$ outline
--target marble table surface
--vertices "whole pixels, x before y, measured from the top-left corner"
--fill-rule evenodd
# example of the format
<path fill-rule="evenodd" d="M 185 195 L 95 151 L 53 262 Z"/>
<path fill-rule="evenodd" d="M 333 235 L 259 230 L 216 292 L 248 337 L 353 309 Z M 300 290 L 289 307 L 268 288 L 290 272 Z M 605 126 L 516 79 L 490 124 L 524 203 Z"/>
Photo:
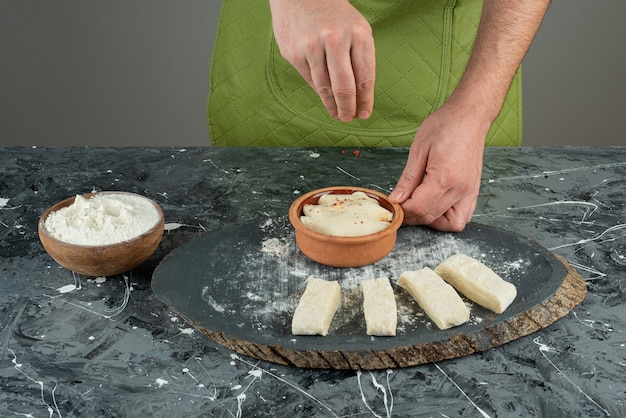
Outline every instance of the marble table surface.
<path fill-rule="evenodd" d="M 151 274 L 166 254 L 201 235 L 227 225 L 284 216 L 295 197 L 308 190 L 338 184 L 368 187 L 389 193 L 406 162 L 407 149 L 273 148 L 53 148 L 19 147 L 0 149 L 0 415 L 32 417 L 214 416 L 218 417 L 279 416 L 354 417 L 626 417 L 626 147 L 486 148 L 481 191 L 473 222 L 500 227 L 532 239 L 563 258 L 581 274 L 587 285 L 587 298 L 571 312 L 545 329 L 488 351 L 456 359 L 407 368 L 367 372 L 301 369 L 265 362 L 235 354 L 194 330 L 173 310 L 163 304 L 151 290 Z M 37 219 L 48 206 L 76 194 L 105 190 L 118 190 L 142 194 L 161 204 L 168 224 L 159 248 L 147 262 L 128 273 L 109 277 L 79 276 L 59 266 L 44 250 L 37 236 Z"/>

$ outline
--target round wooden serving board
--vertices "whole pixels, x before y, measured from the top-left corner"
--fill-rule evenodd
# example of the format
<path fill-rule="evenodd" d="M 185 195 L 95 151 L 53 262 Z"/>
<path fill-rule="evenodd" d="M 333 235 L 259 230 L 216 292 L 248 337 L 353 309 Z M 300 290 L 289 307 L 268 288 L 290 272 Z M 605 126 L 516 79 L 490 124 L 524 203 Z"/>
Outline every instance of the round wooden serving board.
<path fill-rule="evenodd" d="M 344 269 L 324 266 L 310 260 L 297 249 L 291 227 L 285 218 L 256 224 L 227 226 L 217 231 L 206 233 L 171 252 L 155 270 L 152 285 L 155 294 L 195 328 L 220 344 L 241 354 L 285 365 L 310 368 L 363 369 L 367 370 L 404 367 L 459 357 L 486 350 L 527 335 L 547 326 L 565 315 L 584 299 L 586 292 L 585 282 L 567 263 L 532 240 L 498 228 L 472 223 L 461 233 L 452 234 L 437 232 L 427 228 L 405 226 L 400 229 L 395 247 L 386 258 L 370 266 Z M 468 301 L 471 311 L 470 322 L 443 332 L 436 327 L 407 292 L 395 284 L 403 271 L 435 266 L 454 253 L 462 253 L 478 259 L 517 287 L 518 296 L 503 314 L 498 315 Z M 338 280 L 342 288 L 342 300 L 327 336 L 295 336 L 291 334 L 291 317 L 309 277 Z M 394 288 L 398 309 L 398 328 L 396 337 L 374 337 L 366 335 L 359 284 L 361 279 L 388 276 Z"/>

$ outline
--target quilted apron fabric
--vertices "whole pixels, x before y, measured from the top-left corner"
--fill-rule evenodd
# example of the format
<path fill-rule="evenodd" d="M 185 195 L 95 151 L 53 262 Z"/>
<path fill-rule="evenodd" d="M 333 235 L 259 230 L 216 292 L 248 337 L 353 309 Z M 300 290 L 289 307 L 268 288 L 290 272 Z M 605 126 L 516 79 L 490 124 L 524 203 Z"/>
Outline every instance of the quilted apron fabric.
<path fill-rule="evenodd" d="M 370 21 L 375 39 L 377 66 L 374 109 L 369 119 L 346 123 L 331 119 L 319 98 L 290 64 L 281 57 L 273 36 L 268 0 L 223 0 L 212 59 L 207 117 L 212 145 L 237 146 L 333 146 L 348 147 L 409 146 L 423 119 L 440 106 L 453 91 L 463 72 L 470 54 L 479 21 L 482 5 L 481 0 L 353 0 L 353 5 Z M 485 145 L 519 145 L 521 141 L 521 68 L 514 79 L 501 112 L 488 134 Z"/>

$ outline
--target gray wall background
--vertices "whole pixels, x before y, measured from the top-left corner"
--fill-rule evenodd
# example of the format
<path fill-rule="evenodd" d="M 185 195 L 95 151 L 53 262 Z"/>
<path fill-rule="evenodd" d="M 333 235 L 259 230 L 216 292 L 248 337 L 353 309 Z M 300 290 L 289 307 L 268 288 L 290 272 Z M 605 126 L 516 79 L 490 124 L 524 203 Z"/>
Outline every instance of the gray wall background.
<path fill-rule="evenodd" d="M 177 2 L 162 0 L 56 0 L 1 0 L 0 8 L 0 145 L 189 146 L 209 144 L 205 115 L 210 57 L 220 0 L 186 0 Z M 626 26 L 623 21 L 626 11 L 625 0 L 554 0 L 540 31 L 524 62 L 524 145 L 626 145 L 626 135 L 623 128 L 626 117 Z"/>

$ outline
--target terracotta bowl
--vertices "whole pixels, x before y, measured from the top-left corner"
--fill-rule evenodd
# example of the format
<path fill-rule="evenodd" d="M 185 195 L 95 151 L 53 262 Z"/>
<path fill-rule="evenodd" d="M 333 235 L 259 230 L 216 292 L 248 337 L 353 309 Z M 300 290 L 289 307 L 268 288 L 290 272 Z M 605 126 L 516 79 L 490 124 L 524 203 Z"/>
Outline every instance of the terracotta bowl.
<path fill-rule="evenodd" d="M 86 199 L 97 194 L 126 194 L 136 196 L 150 201 L 157 210 L 159 219 L 153 227 L 144 233 L 129 240 L 107 245 L 79 245 L 65 242 L 52 237 L 46 229 L 45 222 L 50 213 L 70 205 L 74 202 L 75 197 L 68 198 L 52 206 L 41 215 L 38 226 L 39 237 L 44 248 L 51 257 L 63 267 L 80 274 L 90 276 L 111 276 L 126 272 L 140 265 L 152 255 L 158 246 L 164 233 L 164 216 L 161 207 L 153 201 L 143 196 L 124 192 L 99 192 L 81 195 Z"/>
<path fill-rule="evenodd" d="M 311 191 L 301 196 L 292 203 L 289 212 L 289 219 L 295 230 L 296 242 L 299 248 L 306 256 L 319 263 L 335 267 L 358 267 L 371 264 L 385 257 L 393 248 L 396 241 L 397 231 L 403 221 L 403 211 L 399 205 L 388 200 L 386 195 L 377 191 L 364 188 L 349 186 L 335 186 Z M 393 217 L 389 227 L 376 233 L 353 237 L 342 237 L 323 234 L 310 229 L 303 224 L 300 219 L 305 204 L 316 204 L 321 196 L 327 194 L 351 194 L 356 191 L 360 191 L 377 200 L 381 206 L 392 212 Z"/>

